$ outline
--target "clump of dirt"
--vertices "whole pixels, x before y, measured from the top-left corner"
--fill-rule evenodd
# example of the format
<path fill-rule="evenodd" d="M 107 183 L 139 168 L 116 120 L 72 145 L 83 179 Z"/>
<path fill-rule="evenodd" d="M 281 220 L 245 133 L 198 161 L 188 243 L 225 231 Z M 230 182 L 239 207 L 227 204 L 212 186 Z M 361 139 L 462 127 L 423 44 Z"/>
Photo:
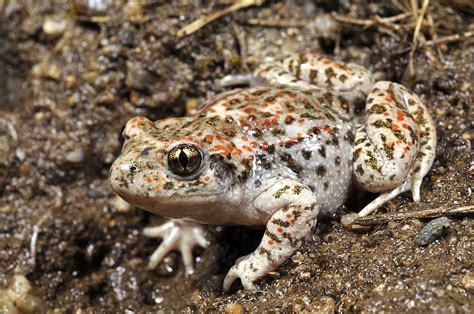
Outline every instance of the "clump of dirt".
<path fill-rule="evenodd" d="M 62 312 L 78 309 L 96 311 L 100 309 L 146 311 L 169 310 L 237 312 L 241 310 L 328 311 L 416 311 L 468 312 L 473 306 L 472 240 L 474 235 L 472 218 L 460 215 L 453 218 L 448 235 L 423 248 L 417 244 L 416 237 L 426 221 L 417 219 L 380 225 L 361 232 L 345 230 L 336 219 L 322 222 L 311 239 L 287 263 L 259 283 L 262 290 L 257 292 L 239 290 L 227 295 L 221 291 L 223 277 L 236 258 L 250 252 L 257 246 L 261 232 L 234 227 L 209 227 L 215 243 L 207 250 L 198 252 L 197 271 L 186 278 L 178 254 L 171 254 L 157 270 L 146 270 L 147 259 L 158 243 L 140 235 L 143 227 L 160 223 L 162 219 L 119 203 L 108 184 L 108 169 L 120 150 L 118 134 L 126 121 L 137 114 L 156 119 L 166 116 L 186 114 L 186 103 L 203 101 L 208 95 L 222 91 L 214 82 L 227 74 L 250 71 L 267 56 L 279 58 L 294 52 L 321 51 L 368 67 L 380 77 L 403 83 L 424 98 L 437 122 L 438 142 L 435 162 L 422 187 L 422 202 L 414 203 L 408 195 L 399 196 L 385 206 L 387 212 L 403 212 L 441 207 L 458 207 L 472 205 L 472 79 L 474 71 L 472 37 L 462 35 L 473 31 L 472 6 L 462 1 L 431 3 L 425 12 L 414 46 L 414 34 L 418 19 L 408 16 L 388 22 L 372 16 L 389 17 L 412 12 L 399 1 L 366 4 L 362 1 L 269 2 L 228 15 L 183 38 L 176 37 L 177 30 L 201 16 L 223 8 L 212 1 L 170 3 L 166 1 L 50 1 L 0 0 L 0 117 L 16 130 L 18 140 L 8 142 L 9 157 L 0 192 L 0 290 L 6 289 L 15 274 L 25 275 L 33 287 L 31 293 L 42 300 L 46 308 Z M 356 211 L 361 200 L 346 205 Z M 458 39 L 448 39 L 454 34 L 461 34 Z M 422 4 L 416 14 L 422 14 Z"/>

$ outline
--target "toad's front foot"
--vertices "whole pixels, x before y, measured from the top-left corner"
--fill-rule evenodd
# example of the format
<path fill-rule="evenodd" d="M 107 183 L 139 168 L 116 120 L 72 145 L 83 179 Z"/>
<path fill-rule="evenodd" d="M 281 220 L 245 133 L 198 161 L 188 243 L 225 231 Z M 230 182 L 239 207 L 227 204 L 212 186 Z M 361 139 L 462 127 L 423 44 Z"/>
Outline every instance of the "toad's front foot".
<path fill-rule="evenodd" d="M 168 253 L 174 250 L 179 250 L 181 253 L 187 274 L 192 274 L 194 270 L 193 261 L 193 256 L 192 251 L 195 246 L 200 246 L 205 248 L 209 245 L 209 241 L 205 237 L 205 231 L 202 225 L 195 223 L 182 220 L 170 220 L 161 226 L 145 228 L 143 232 L 145 236 L 162 238 L 163 240 L 159 246 L 150 257 L 149 261 L 148 268 L 152 269 L 156 267 Z"/>

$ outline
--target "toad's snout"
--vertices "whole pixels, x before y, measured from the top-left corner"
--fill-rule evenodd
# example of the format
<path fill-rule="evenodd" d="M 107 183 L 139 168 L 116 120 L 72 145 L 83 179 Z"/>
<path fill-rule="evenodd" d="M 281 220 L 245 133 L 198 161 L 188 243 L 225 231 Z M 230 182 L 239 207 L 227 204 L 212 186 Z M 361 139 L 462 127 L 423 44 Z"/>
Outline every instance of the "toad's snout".
<path fill-rule="evenodd" d="M 133 184 L 135 176 L 138 172 L 139 169 L 136 163 L 123 161 L 119 159 L 115 161 L 110 170 L 110 182 L 113 190 L 120 194 L 127 191 L 129 189 L 129 185 Z"/>

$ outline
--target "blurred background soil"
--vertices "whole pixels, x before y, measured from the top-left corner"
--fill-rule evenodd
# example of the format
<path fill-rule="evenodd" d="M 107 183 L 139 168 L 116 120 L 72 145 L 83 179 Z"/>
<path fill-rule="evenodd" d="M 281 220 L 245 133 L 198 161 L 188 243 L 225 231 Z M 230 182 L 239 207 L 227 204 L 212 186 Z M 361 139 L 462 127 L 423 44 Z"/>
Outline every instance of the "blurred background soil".
<path fill-rule="evenodd" d="M 474 9 L 471 1 L 412 1 L 263 1 L 217 20 L 188 36 L 177 37 L 178 30 L 200 17 L 228 7 L 232 1 L 86 0 L 0 0 L 0 310 L 9 311 L 70 313 L 80 310 L 88 312 L 219 311 L 232 312 L 273 310 L 289 312 L 312 311 L 402 311 L 471 312 L 474 307 L 473 222 L 466 214 L 454 217 L 447 235 L 424 247 L 418 245 L 416 236 L 428 219 L 414 219 L 384 224 L 357 231 L 344 229 L 337 218 L 320 223 L 312 238 L 284 265 L 258 283 L 262 291 L 250 292 L 235 287 L 232 293 L 224 295 L 221 289 L 223 277 L 236 258 L 254 250 L 262 231 L 235 227 L 208 227 L 214 243 L 206 250 L 197 251 L 195 274 L 185 278 L 179 254 L 171 254 L 157 270 L 146 269 L 147 259 L 159 242 L 141 236 L 143 227 L 161 223 L 163 219 L 127 205 L 116 198 L 108 183 L 108 169 L 120 151 L 119 132 L 129 118 L 140 114 L 153 119 L 183 115 L 208 97 L 223 90 L 215 81 L 228 74 L 249 72 L 266 57 L 280 58 L 295 52 L 322 51 L 340 60 L 356 62 L 369 68 L 380 78 L 403 83 L 424 98 L 437 122 L 438 142 L 436 159 L 422 186 L 422 202 L 414 203 L 409 195 L 400 195 L 379 211 L 391 213 L 438 208 L 455 208 L 474 204 L 472 188 L 474 166 L 472 153 L 474 53 Z M 370 199 L 348 201 L 347 210 L 356 211 Z M 392 21 L 379 18 L 399 16 Z"/>

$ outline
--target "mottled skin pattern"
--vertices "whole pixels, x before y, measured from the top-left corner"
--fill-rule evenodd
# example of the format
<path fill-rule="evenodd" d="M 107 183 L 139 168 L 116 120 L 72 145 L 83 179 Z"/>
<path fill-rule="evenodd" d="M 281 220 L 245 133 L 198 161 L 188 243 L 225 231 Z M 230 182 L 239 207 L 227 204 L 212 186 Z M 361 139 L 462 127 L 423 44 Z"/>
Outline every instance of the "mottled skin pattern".
<path fill-rule="evenodd" d="M 170 250 L 180 249 L 187 271 L 192 272 L 192 248 L 196 245 L 207 246 L 204 230 L 198 223 L 217 224 L 266 225 L 266 230 L 259 246 L 254 252 L 237 260 L 224 279 L 225 291 L 239 277 L 245 288 L 255 288 L 254 281 L 275 269 L 293 253 L 310 233 L 320 212 L 333 212 L 344 202 L 353 183 L 364 190 L 383 193 L 359 214 L 367 215 L 388 200 L 405 191 L 411 190 L 415 200 L 419 201 L 419 188 L 422 180 L 433 162 L 436 137 L 433 123 L 422 101 L 414 94 L 399 84 L 383 81 L 375 83 L 371 73 L 358 65 L 338 63 L 317 54 L 303 54 L 263 65 L 256 71 L 255 80 L 268 85 L 219 94 L 205 102 L 193 117 L 170 118 L 154 122 L 142 117 L 132 118 L 122 132 L 126 140 L 121 155 L 112 166 L 110 178 L 113 189 L 127 201 L 150 211 L 173 219 L 165 225 L 144 230 L 146 235 L 165 239 L 150 259 L 150 267 L 155 267 Z M 181 147 L 191 147 L 195 160 L 181 154 L 177 164 L 190 165 L 191 160 L 199 162 L 191 174 L 178 174 L 169 162 L 172 152 L 180 151 Z"/>

